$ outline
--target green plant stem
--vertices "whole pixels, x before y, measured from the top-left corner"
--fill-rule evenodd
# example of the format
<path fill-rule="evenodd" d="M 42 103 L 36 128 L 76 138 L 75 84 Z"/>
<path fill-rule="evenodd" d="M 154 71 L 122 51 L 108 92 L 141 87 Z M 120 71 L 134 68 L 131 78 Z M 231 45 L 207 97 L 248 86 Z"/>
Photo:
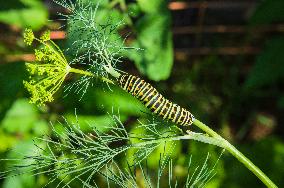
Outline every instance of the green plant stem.
<path fill-rule="evenodd" d="M 104 66 L 105 69 L 109 74 L 118 79 L 121 74 L 114 69 L 110 63 L 106 66 Z"/>
<path fill-rule="evenodd" d="M 164 142 L 174 141 L 185 140 L 194 140 L 208 144 L 214 145 L 224 148 L 224 145 L 223 140 L 218 139 L 216 138 L 210 137 L 206 135 L 205 134 L 192 132 L 191 131 L 186 135 L 172 137 L 168 137 L 146 141 L 132 144 L 131 147 L 137 147 L 137 148 L 148 145 L 154 144 L 158 144 Z"/>
<path fill-rule="evenodd" d="M 256 166 L 246 157 L 238 150 L 231 144 L 226 140 L 219 135 L 219 134 L 214 131 L 209 127 L 203 123 L 196 119 L 195 119 L 193 123 L 195 125 L 208 134 L 212 137 L 218 139 L 222 140 L 223 144 L 222 143 L 223 148 L 230 152 L 230 153 L 242 163 L 259 178 L 267 187 L 272 188 L 277 188 L 277 187 L 261 170 Z"/>
<path fill-rule="evenodd" d="M 86 71 L 78 69 L 72 68 L 70 68 L 69 72 L 76 73 L 76 74 L 80 74 L 93 77 L 95 76 L 93 73 Z"/>
<path fill-rule="evenodd" d="M 72 68 L 70 67 L 69 73 L 70 72 L 83 75 L 91 77 L 96 77 L 100 79 L 105 82 L 112 84 L 113 84 L 115 83 L 111 80 L 105 77 L 100 77 L 90 72 L 78 69 Z"/>

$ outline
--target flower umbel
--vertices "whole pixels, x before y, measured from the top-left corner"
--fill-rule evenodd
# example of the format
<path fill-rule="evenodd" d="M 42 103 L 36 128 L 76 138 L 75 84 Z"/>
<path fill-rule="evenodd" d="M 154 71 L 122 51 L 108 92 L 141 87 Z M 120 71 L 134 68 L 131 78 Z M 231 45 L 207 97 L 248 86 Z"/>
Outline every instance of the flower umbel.
<path fill-rule="evenodd" d="M 96 77 L 100 79 L 104 82 L 114 84 L 112 80 L 101 76 L 101 77 L 96 75 L 91 72 L 70 67 L 70 66 L 61 50 L 50 38 L 50 31 L 46 31 L 40 38 L 36 38 L 33 33 L 31 29 L 26 29 L 24 35 L 24 39 L 26 43 L 30 45 L 35 40 L 39 42 L 42 46 L 35 50 L 35 63 L 26 63 L 27 70 L 30 74 L 30 81 L 23 81 L 24 86 L 25 86 L 31 95 L 30 102 L 36 104 L 40 106 L 46 103 L 54 100 L 53 96 L 59 89 L 63 83 L 68 73 L 71 72 L 77 74 L 84 75 L 83 80 L 86 80 L 86 82 L 80 82 L 80 84 L 89 84 L 90 80 L 89 78 L 93 78 Z"/>
<path fill-rule="evenodd" d="M 50 39 L 50 32 L 48 29 L 47 32 L 46 30 L 40 38 L 41 40 L 45 42 L 45 41 L 49 41 Z"/>
<path fill-rule="evenodd" d="M 33 33 L 32 29 L 28 28 L 26 28 L 23 35 L 24 37 L 24 42 L 29 46 L 30 46 L 35 38 Z"/>
<path fill-rule="evenodd" d="M 53 96 L 55 92 L 59 89 L 65 79 L 66 76 L 69 72 L 71 68 L 68 63 L 65 57 L 60 49 L 54 42 L 50 40 L 49 33 L 51 32 L 45 32 L 39 39 L 35 38 L 31 30 L 27 29 L 24 36 L 25 40 L 30 45 L 33 40 L 36 40 L 42 44 L 43 46 L 38 49 L 35 49 L 35 55 L 36 63 L 26 63 L 27 70 L 30 74 L 30 81 L 23 81 L 24 85 L 32 96 L 31 95 L 30 102 L 34 103 L 40 106 L 47 102 L 50 102 L 54 100 Z"/>

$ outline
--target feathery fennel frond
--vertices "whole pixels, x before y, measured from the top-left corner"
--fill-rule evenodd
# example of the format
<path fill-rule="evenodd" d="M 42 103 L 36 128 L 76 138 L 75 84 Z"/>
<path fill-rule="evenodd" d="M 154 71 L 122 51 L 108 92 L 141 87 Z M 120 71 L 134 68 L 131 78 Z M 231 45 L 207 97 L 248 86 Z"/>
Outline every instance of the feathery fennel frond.
<path fill-rule="evenodd" d="M 76 1 L 76 3 L 54 0 L 54 2 L 69 10 L 68 14 L 59 13 L 63 20 L 67 21 L 68 27 L 68 33 L 67 38 L 71 46 L 66 50 L 76 57 L 70 63 L 89 64 L 88 70 L 96 75 L 108 78 L 109 73 L 107 67 L 116 71 L 121 71 L 117 69 L 117 64 L 122 63 L 122 53 L 129 49 L 137 49 L 132 47 L 128 47 L 123 44 L 125 40 L 119 35 L 118 30 L 124 25 L 123 20 L 116 22 L 110 14 L 105 18 L 100 15 L 99 3 L 96 4 L 92 2 L 80 1 Z"/>
<path fill-rule="evenodd" d="M 138 163 L 135 167 L 130 167 L 122 169 L 118 164 L 114 162 L 107 166 L 105 171 L 100 174 L 107 180 L 109 186 L 107 187 L 113 187 L 111 185 L 116 185 L 114 187 L 119 187 L 126 188 L 130 187 L 135 188 L 144 187 L 148 188 L 161 187 L 177 187 L 194 188 L 196 187 L 201 188 L 205 187 L 209 182 L 216 174 L 216 166 L 224 151 L 223 151 L 213 165 L 208 164 L 210 157 L 209 152 L 201 165 L 197 164 L 193 165 L 192 154 L 190 157 L 187 167 L 187 175 L 185 179 L 175 177 L 175 171 L 174 173 L 176 167 L 173 161 L 168 154 L 161 153 L 157 171 L 153 173 L 153 171 L 148 168 L 147 164 L 142 163 Z"/>
<path fill-rule="evenodd" d="M 70 14 L 60 14 L 63 19 L 67 21 L 69 30 L 67 36 L 69 41 L 71 41 L 71 47 L 65 50 L 65 52 L 72 54 L 73 58 L 68 62 L 65 57 L 62 51 L 50 38 L 50 31 L 45 32 L 39 39 L 35 37 L 31 29 L 26 29 L 24 33 L 24 41 L 27 45 L 31 45 L 34 39 L 44 46 L 35 50 L 36 64 L 27 63 L 27 69 L 32 76 L 30 81 L 24 81 L 24 85 L 32 96 L 30 101 L 40 106 L 46 103 L 54 100 L 53 96 L 60 88 L 69 72 L 81 74 L 81 77 L 75 81 L 70 83 L 64 90 L 67 94 L 72 91 L 82 96 L 86 93 L 88 88 L 94 84 L 95 78 L 101 79 L 109 87 L 109 83 L 113 84 L 113 80 L 109 79 L 109 75 L 118 75 L 120 70 L 116 69 L 118 63 L 122 62 L 122 52 L 130 48 L 125 46 L 123 41 L 117 31 L 122 26 L 123 22 L 114 23 L 112 19 L 108 18 L 104 20 L 98 20 L 97 16 L 99 4 L 87 3 L 84 1 L 77 1 L 75 4 L 70 1 L 53 1 L 69 10 Z M 71 64 L 80 64 L 84 67 L 85 71 L 71 68 Z M 33 77 L 38 77 L 34 79 Z"/>
<path fill-rule="evenodd" d="M 109 126 L 105 127 L 106 132 L 102 132 L 93 127 L 91 132 L 85 134 L 81 129 L 78 121 L 69 123 L 66 119 L 64 125 L 64 131 L 58 132 L 52 124 L 53 135 L 37 138 L 35 142 L 36 150 L 33 155 L 24 157 L 25 158 L 14 160 L 21 162 L 21 160 L 26 162 L 22 165 L 16 164 L 6 171 L 0 174 L 2 178 L 6 177 L 14 173 L 14 175 L 30 172 L 36 175 L 44 174 L 48 176 L 49 180 L 48 184 L 55 184 L 59 187 L 70 187 L 72 183 L 80 181 L 84 187 L 96 187 L 96 177 L 101 176 L 105 178 L 109 185 L 114 185 L 122 187 L 140 187 L 141 182 L 147 187 L 160 187 L 160 183 L 164 177 L 167 170 L 167 165 L 172 163 L 170 159 L 172 154 L 175 150 L 175 145 L 178 138 L 182 138 L 180 135 L 180 131 L 173 126 L 166 127 L 157 121 L 140 122 L 134 131 L 128 133 L 120 119 L 119 115 L 109 114 L 112 122 Z M 160 156 L 159 169 L 155 181 L 143 166 L 143 164 L 154 151 L 161 146 L 164 148 Z M 211 171 L 209 171 L 206 165 L 203 165 L 198 175 L 187 183 L 194 185 L 205 184 L 210 179 Z M 125 156 L 129 152 L 133 152 L 133 158 L 128 158 L 124 165 L 117 162 L 118 156 Z M 139 182 L 136 177 L 136 172 L 142 173 L 143 181 Z M 169 178 L 169 186 L 174 181 L 172 174 Z M 172 166 L 170 169 L 167 173 L 173 173 Z"/>

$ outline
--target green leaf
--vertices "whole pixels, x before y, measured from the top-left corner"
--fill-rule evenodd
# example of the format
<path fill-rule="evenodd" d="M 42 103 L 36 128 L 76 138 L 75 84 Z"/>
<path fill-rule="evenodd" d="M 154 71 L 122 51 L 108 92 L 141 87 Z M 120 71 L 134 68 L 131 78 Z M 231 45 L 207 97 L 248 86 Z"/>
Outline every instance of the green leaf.
<path fill-rule="evenodd" d="M 48 13 L 42 2 L 38 0 L 13 0 L 11 1 L 7 1 L 5 4 L 6 8 L 1 8 L 0 11 L 0 22 L 6 23 L 7 24 L 14 25 L 21 28 L 30 27 L 36 30 L 41 28 L 46 22 L 48 18 Z"/>
<path fill-rule="evenodd" d="M 137 4 L 138 3 L 130 3 L 126 6 L 128 7 L 127 11 L 128 15 L 130 15 L 132 17 L 136 17 L 141 13 L 141 9 L 140 8 Z"/>
<path fill-rule="evenodd" d="M 144 11 L 146 13 L 156 13 L 160 11 L 161 9 L 165 9 L 167 6 L 167 1 L 163 0 L 156 0 L 152 1 L 148 0 L 137 0 L 137 2 L 143 12 Z"/>
<path fill-rule="evenodd" d="M 98 4 L 101 8 L 101 6 L 106 7 L 109 5 L 110 1 L 108 0 L 83 0 L 82 2 L 86 3 L 87 4 L 91 2 L 95 5 L 97 5 Z"/>
<path fill-rule="evenodd" d="M 284 20 L 284 1 L 282 0 L 263 0 L 256 9 L 250 20 L 251 24 L 267 24 L 275 22 L 283 22 Z"/>
<path fill-rule="evenodd" d="M 280 38 L 275 38 L 268 41 L 265 48 L 262 53 L 258 56 L 256 62 L 253 67 L 245 83 L 245 87 L 246 89 L 253 88 L 257 88 L 263 86 L 270 85 L 282 80 L 284 77 L 284 37 L 278 37 Z"/>
<path fill-rule="evenodd" d="M 2 128 L 6 131 L 10 133 L 15 133 L 19 132 L 23 133 L 27 132 L 32 128 L 33 124 L 37 119 L 37 113 L 36 109 L 34 105 L 29 104 L 28 100 L 24 99 L 18 99 L 12 106 L 7 113 L 5 117 L 2 122 Z"/>
<path fill-rule="evenodd" d="M 102 90 L 98 90 L 94 92 L 92 92 L 92 95 L 85 96 L 93 98 L 88 100 L 92 100 L 96 99 L 96 106 L 104 106 L 106 111 L 111 112 L 114 106 L 115 107 L 119 107 L 119 111 L 121 114 L 128 115 L 141 115 L 141 110 L 145 112 L 149 112 L 148 111 L 140 101 L 132 96 L 128 93 L 119 88 L 113 88 L 113 92 L 106 92 Z"/>
<path fill-rule="evenodd" d="M 154 14 L 150 15 L 146 15 L 138 21 L 137 28 L 137 40 L 133 45 L 143 49 L 138 51 L 131 51 L 128 55 L 130 59 L 134 60 L 137 67 L 142 73 L 147 75 L 150 79 L 158 81 L 159 80 L 163 80 L 168 78 L 170 74 L 173 62 L 173 52 L 172 35 L 169 24 L 170 22 L 170 17 L 167 13 L 163 13 L 160 15 Z"/>
<path fill-rule="evenodd" d="M 96 22 L 101 25 L 105 25 L 110 24 L 116 25 L 118 23 L 123 20 L 123 16 L 118 10 L 114 9 L 110 10 L 108 9 L 104 9 L 100 8 L 102 9 L 98 9 L 96 13 Z"/>
<path fill-rule="evenodd" d="M 5 117 L 2 122 L 2 128 L 6 131 L 10 133 L 23 133 L 34 132 L 34 134 L 39 135 L 46 133 L 48 126 L 46 122 L 38 119 L 38 113 L 37 108 L 33 105 L 29 103 L 27 99 L 18 99 L 12 106 L 8 111 Z"/>
<path fill-rule="evenodd" d="M 94 126 L 100 130 L 104 130 L 104 125 L 110 125 L 110 121 L 108 113 L 112 113 L 112 111 L 114 115 L 120 115 L 121 121 L 125 121 L 128 116 L 145 116 L 146 113 L 151 113 L 140 101 L 132 96 L 132 95 L 117 87 L 112 87 L 111 91 L 104 89 L 100 88 L 101 85 L 96 85 L 91 88 L 88 91 L 80 101 L 81 96 L 71 93 L 62 101 L 64 104 L 64 108 L 70 109 L 67 116 L 63 115 L 68 119 L 70 118 L 73 122 L 76 122 L 76 118 L 74 114 L 74 108 L 78 108 L 78 119 L 84 131 L 89 131 L 92 126 Z M 87 124 L 90 123 L 91 127 Z"/>

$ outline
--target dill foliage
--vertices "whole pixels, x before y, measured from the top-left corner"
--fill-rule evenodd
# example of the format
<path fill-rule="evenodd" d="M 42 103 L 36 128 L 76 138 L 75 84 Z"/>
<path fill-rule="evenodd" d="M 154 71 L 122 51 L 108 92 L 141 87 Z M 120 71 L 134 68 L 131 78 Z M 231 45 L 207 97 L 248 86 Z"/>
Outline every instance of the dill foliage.
<path fill-rule="evenodd" d="M 124 25 L 123 20 L 115 23 L 110 14 L 105 18 L 97 16 L 100 12 L 99 7 L 99 3 L 95 4 L 92 2 L 88 2 L 79 0 L 74 3 L 70 1 L 59 1 L 55 0 L 53 1 L 68 10 L 68 14 L 58 13 L 67 24 L 68 28 L 67 29 L 68 33 L 67 38 L 70 47 L 66 49 L 66 52 L 72 56 L 72 60 L 69 64 L 80 64 L 84 66 L 87 71 L 91 72 L 99 77 L 109 78 L 109 73 L 106 67 L 108 67 L 116 71 L 121 71 L 117 68 L 123 57 L 122 55 L 126 50 L 135 48 L 125 46 L 125 40 L 119 35 L 118 30 Z M 67 87 L 65 91 L 73 90 L 77 93 L 85 93 L 88 87 L 92 85 L 92 78 L 84 75 L 81 79 Z"/>
<path fill-rule="evenodd" d="M 38 40 L 31 29 L 26 29 L 24 33 L 24 41 L 29 47 L 36 39 L 42 46 L 35 49 L 35 56 L 36 58 L 34 63 L 27 63 L 27 69 L 31 76 L 29 82 L 24 81 L 25 86 L 32 96 L 30 101 L 40 106 L 46 103 L 54 100 L 53 96 L 59 89 L 65 80 L 66 76 L 71 72 L 81 76 L 64 87 L 66 95 L 72 91 L 79 94 L 83 97 L 89 87 L 94 85 L 97 78 L 110 88 L 108 84 L 114 84 L 114 82 L 109 76 L 114 74 L 118 75 L 120 70 L 117 69 L 118 63 L 122 62 L 122 55 L 124 51 L 132 48 L 124 46 L 124 41 L 118 33 L 119 28 L 123 25 L 123 20 L 115 24 L 110 16 L 104 20 L 97 21 L 97 14 L 99 11 L 99 4 L 87 3 L 84 1 L 78 1 L 74 3 L 70 1 L 53 1 L 67 9 L 68 14 L 58 13 L 61 17 L 68 25 L 68 32 L 67 37 L 71 47 L 62 51 L 50 38 L 50 32 L 46 31 Z M 73 65 L 83 66 L 84 70 L 74 68 Z M 70 59 L 65 57 L 64 53 L 70 54 Z"/>
<path fill-rule="evenodd" d="M 121 121 L 119 115 L 110 114 L 110 118 L 112 122 L 109 126 L 105 127 L 108 131 L 102 132 L 93 127 L 89 133 L 84 133 L 81 129 L 78 121 L 70 123 L 65 119 L 64 126 L 64 131 L 59 131 L 52 125 L 53 136 L 45 136 L 35 139 L 35 148 L 34 155 L 24 157 L 23 159 L 5 159 L 13 162 L 13 165 L 6 171 L 0 173 L 0 179 L 31 172 L 34 176 L 44 174 L 48 176 L 49 180 L 46 186 L 56 184 L 56 187 L 70 187 L 75 182 L 79 182 L 82 187 L 98 187 L 97 177 L 103 177 L 108 187 L 116 186 L 123 187 L 159 187 L 164 184 L 164 177 L 167 171 L 168 177 L 168 186 L 178 187 L 178 180 L 174 178 L 173 171 L 173 163 L 171 159 L 171 155 L 174 151 L 176 142 L 180 132 L 177 127 L 171 126 L 166 128 L 160 124 L 162 122 L 150 122 L 144 123 L 140 122 L 136 128 L 140 131 L 128 132 Z M 215 164 L 211 170 L 207 165 L 209 154 L 201 168 L 197 167 L 188 174 L 185 182 L 181 183 L 186 187 L 193 187 L 197 185 L 202 188 L 214 175 Z M 164 148 L 163 153 L 161 153 L 155 180 L 149 172 L 147 165 L 147 159 L 160 145 Z M 121 155 L 125 156 L 129 152 L 133 153 L 133 158 L 121 163 L 116 158 Z M 188 166 L 191 167 L 191 157 Z M 146 162 L 146 167 L 142 164 Z"/>

